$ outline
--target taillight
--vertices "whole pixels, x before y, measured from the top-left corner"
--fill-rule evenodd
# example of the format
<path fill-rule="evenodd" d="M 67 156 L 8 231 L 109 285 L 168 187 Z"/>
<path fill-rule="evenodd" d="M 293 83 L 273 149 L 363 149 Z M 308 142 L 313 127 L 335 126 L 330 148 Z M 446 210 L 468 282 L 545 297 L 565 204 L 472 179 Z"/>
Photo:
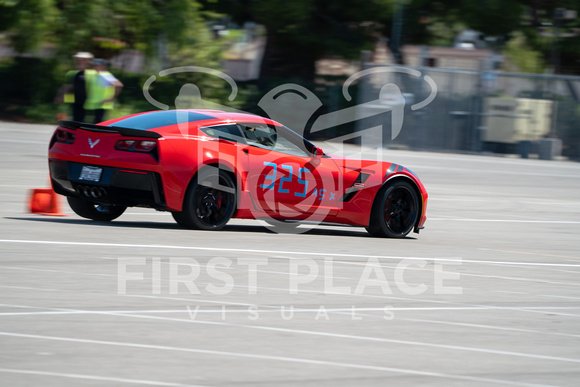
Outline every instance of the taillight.
<path fill-rule="evenodd" d="M 145 140 L 141 140 L 136 142 L 134 146 L 134 150 L 138 152 L 151 152 L 156 146 L 156 141 Z"/>
<path fill-rule="evenodd" d="M 115 149 L 119 150 L 123 150 L 127 151 L 131 149 L 135 142 L 135 140 L 121 140 L 117 142 L 115 146 Z"/>
<path fill-rule="evenodd" d="M 64 143 L 69 144 L 73 144 L 75 141 L 76 136 L 75 134 L 61 129 L 57 129 L 55 134 L 55 138 L 56 142 Z"/>
<path fill-rule="evenodd" d="M 115 146 L 115 150 L 125 151 L 146 153 L 150 153 L 155 155 L 156 151 L 157 142 L 149 140 L 118 140 Z"/>

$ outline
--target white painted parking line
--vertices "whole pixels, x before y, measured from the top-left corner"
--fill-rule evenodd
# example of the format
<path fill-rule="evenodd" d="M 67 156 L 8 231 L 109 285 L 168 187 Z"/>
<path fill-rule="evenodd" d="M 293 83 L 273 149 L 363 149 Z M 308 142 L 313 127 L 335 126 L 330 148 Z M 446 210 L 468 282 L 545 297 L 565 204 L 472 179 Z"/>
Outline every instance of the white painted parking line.
<path fill-rule="evenodd" d="M 528 333 L 535 335 L 550 335 L 575 338 L 580 338 L 580 334 L 572 334 L 555 332 L 543 331 L 531 329 L 516 328 L 482 324 L 477 324 L 456 322 L 436 320 L 427 319 L 407 318 L 401 318 L 401 320 L 407 321 L 433 324 L 450 325 L 455 326 L 470 327 L 479 329 L 492 330 L 511 331 L 515 332 Z"/>
<path fill-rule="evenodd" d="M 94 242 L 47 241 L 45 240 L 22 240 L 0 239 L 0 243 L 33 244 L 58 245 L 79 246 L 106 247 L 129 248 L 164 249 L 180 250 L 209 251 L 240 253 L 246 253 L 280 255 L 290 255 L 345 258 L 370 258 L 388 260 L 424 260 L 436 262 L 454 262 L 482 264 L 499 264 L 523 266 L 580 267 L 580 264 L 569 264 L 541 262 L 494 261 L 476 260 L 472 260 L 457 258 L 444 258 L 401 256 L 384 256 L 361 254 L 349 254 L 329 252 L 290 251 L 252 249 L 226 248 L 211 247 L 147 244 L 110 243 Z"/>
<path fill-rule="evenodd" d="M 133 348 L 190 353 L 261 360 L 275 361 L 304 364 L 334 367 L 388 372 L 424 376 L 435 377 L 474 382 L 480 382 L 519 386 L 546 386 L 543 385 L 524 383 L 498 379 L 461 375 L 448 374 L 442 373 L 398 368 L 359 364 L 289 357 L 254 354 L 250 353 L 210 350 L 195 348 L 178 347 L 138 343 L 111 341 L 86 339 L 51 336 L 18 333 L 14 332 L 4 332 L 0 331 L 0 336 L 68 342 Z"/>
<path fill-rule="evenodd" d="M 117 278 L 117 275 L 113 274 L 93 273 L 84 273 L 71 271 L 51 269 L 41 269 L 24 267 L 10 266 L 6 266 L 0 265 L 0 268 L 14 270 L 30 271 L 41 272 L 62 273 L 63 274 L 86 275 L 92 276 L 113 277 Z"/>
<path fill-rule="evenodd" d="M 502 169 L 494 170 L 475 168 L 464 168 L 450 167 L 448 166 L 444 168 L 448 172 L 454 171 L 457 172 L 468 172 L 473 175 L 473 174 L 494 175 L 506 175 L 527 176 L 550 177 L 557 178 L 561 178 L 580 179 L 580 174 L 568 174 L 545 172 L 528 172 L 517 170 Z M 439 170 L 442 168 L 438 166 L 429 166 L 423 165 L 420 169 L 430 169 Z M 414 170 L 417 168 L 413 168 Z"/>
<path fill-rule="evenodd" d="M 337 292 L 326 292 L 326 294 L 384 299 L 408 300 L 435 303 L 439 303 L 457 305 L 473 306 L 500 309 L 507 309 L 517 311 L 523 311 L 531 313 L 543 313 L 545 312 L 529 310 L 524 308 L 504 307 L 492 307 L 484 305 L 471 305 L 460 303 L 452 303 L 441 301 L 380 295 L 353 294 Z M 525 278 L 472 274 L 463 272 L 461 275 L 475 277 L 492 278 L 511 281 L 521 281 L 538 282 L 561 285 L 572 286 L 580 286 L 580 284 L 572 283 L 565 283 L 545 280 L 537 278 Z M 80 275 L 81 276 L 116 277 L 112 274 L 96 273 L 91 273 L 46 269 L 38 269 L 7 266 L 0 266 L 1 268 L 19 270 L 46 272 Z M 282 288 L 266 287 L 260 286 L 258 289 L 270 291 L 289 292 L 287 288 Z M 572 317 L 580 317 L 575 314 L 555 312 L 550 312 L 553 314 Z M 301 293 L 307 293 L 320 294 L 322 291 L 314 290 L 301 289 Z M 345 264 L 358 264 L 351 262 L 336 261 L 336 263 Z M 247 288 L 248 286 L 238 284 L 233 287 L 240 288 Z M 289 275 L 287 272 L 275 272 L 276 274 Z M 108 258 L 100 257 L 97 259 L 104 259 L 111 260 L 114 258 Z M 382 265 L 383 268 L 392 268 L 392 266 Z M 197 285 L 208 285 L 205 282 Z M 151 278 L 144 278 L 144 280 L 151 280 Z M 259 271 L 266 273 L 269 271 Z M 331 278 L 339 278 L 334 276 Z"/>
<path fill-rule="evenodd" d="M 428 218 L 428 221 L 440 221 L 463 222 L 473 222 L 496 223 L 513 223 L 550 224 L 580 224 L 580 221 L 553 220 L 533 220 L 511 219 L 485 219 L 463 218 Z"/>
<path fill-rule="evenodd" d="M 520 281 L 561 285 L 578 287 L 580 284 L 578 283 L 551 281 L 539 278 L 531 278 L 521 277 L 505 276 L 486 274 L 476 274 L 464 271 L 460 272 L 462 277 L 489 278 L 511 281 Z M 454 273 L 449 271 L 430 269 L 432 268 L 412 267 L 408 266 L 405 270 L 418 271 L 429 271 L 441 273 Z M 289 276 L 292 275 L 296 276 L 300 274 L 295 273 L 261 270 L 256 269 L 255 273 L 274 274 Z M 321 275 L 319 274 L 317 278 L 347 280 L 357 281 L 361 278 L 344 277 Z M 361 265 L 361 263 L 340 261 L 336 260 L 333 264 L 352 265 Z M 385 265 L 383 264 L 379 266 L 384 269 L 388 268 L 397 270 L 396 266 Z M 545 267 L 532 266 L 527 268 L 541 269 L 545 271 L 552 270 Z M 368 279 L 368 283 L 382 283 L 382 281 L 377 279 Z M 494 264 L 498 266 L 508 266 L 503 264 Z M 290 258 L 286 258 L 275 257 L 273 258 L 286 259 Z M 412 286 L 417 284 L 408 284 Z"/>
<path fill-rule="evenodd" d="M 122 294 L 110 292 L 94 291 L 84 292 L 76 290 L 77 294 L 81 292 L 85 294 L 109 296 L 118 297 L 139 298 L 158 300 L 177 301 L 185 301 L 189 303 L 196 303 L 211 304 L 235 306 L 241 306 L 248 307 L 257 305 L 252 303 L 246 303 L 223 301 L 192 298 L 178 297 L 135 294 Z M 49 291 L 54 292 L 69 292 L 66 290 L 17 286 L 0 285 L 0 288 L 4 288 L 29 290 L 45 292 Z M 8 304 L 0 304 L 4 306 Z"/>
<path fill-rule="evenodd" d="M 477 305 L 437 300 L 422 299 L 405 297 L 398 297 L 390 295 L 381 295 L 359 294 L 347 292 L 343 292 L 301 289 L 299 293 L 306 293 L 332 295 L 361 297 L 375 299 L 387 299 L 411 301 L 415 301 L 453 305 L 459 305 L 477 307 L 482 307 L 488 309 L 498 309 L 532 313 L 549 313 L 542 310 L 536 310 L 527 308 L 513 307 L 501 307 L 482 305 Z M 0 266 L 0 268 L 31 271 L 48 272 L 68 274 L 72 274 L 81 276 L 116 277 L 112 274 L 92 273 L 76 272 L 55 270 Z M 259 286 L 255 289 L 280 292 L 288 292 L 288 288 L 282 288 Z M 550 313 L 556 315 L 572 317 L 580 317 L 580 315 L 575 314 L 552 311 Z M 239 288 L 246 289 L 250 287 L 246 285 L 233 284 L 234 288 Z M 496 277 L 500 279 L 517 280 L 521 279 L 506 277 Z M 529 279 L 529 281 L 539 282 L 547 282 L 541 280 L 537 279 Z M 580 286 L 579 284 L 557 283 L 563 285 L 569 285 Z M 196 285 L 208 285 L 209 283 L 203 282 Z M 144 277 L 143 280 L 152 280 L 152 278 Z M 169 283 L 172 281 L 166 280 L 162 281 Z M 484 276 L 494 278 L 497 276 Z M 480 275 L 473 275 L 477 277 Z"/>
<path fill-rule="evenodd" d="M 555 336 L 576 338 L 580 338 L 580 335 L 547 331 L 499 326 L 495 325 L 473 324 L 447 321 L 423 319 L 407 318 L 398 316 L 397 320 L 401 321 L 424 322 L 436 324 L 462 326 L 475 328 L 485 330 L 497 330 L 512 331 L 526 333 L 530 333 L 536 336 Z M 197 304 L 216 304 L 233 306 L 256 307 L 256 304 L 244 303 L 235 303 L 224 301 L 215 301 L 200 299 L 146 295 L 138 295 L 122 294 L 103 292 L 96 292 L 109 296 L 136 298 L 143 298 L 161 300 L 174 300 Z M 6 288 L 39 291 L 66 292 L 65 290 L 56 289 L 8 286 L 0 285 L 0 288 Z M 278 306 L 261 305 L 260 313 L 265 312 L 269 312 L 280 313 L 282 307 Z M 441 308 L 438 310 L 490 310 L 490 307 L 464 307 L 462 308 Z M 74 312 L 57 311 L 53 312 L 32 312 L 33 316 L 35 313 L 50 314 L 81 314 L 86 313 Z M 124 313 L 172 313 L 175 311 L 124 311 Z M 352 316 L 352 309 L 344 312 L 326 311 L 331 314 L 348 315 Z M 382 318 L 375 315 L 369 314 L 363 314 L 358 308 L 356 314 L 362 317 Z M 0 316 L 17 315 L 21 315 L 18 313 L 2 313 Z M 413 308 L 422 311 L 427 309 L 432 310 L 436 308 Z M 184 309 L 174 312 L 191 313 Z M 24 307 L 22 306 L 12 305 L 12 307 Z M 223 309 L 219 309 L 219 313 L 223 313 Z M 26 315 L 27 311 L 21 314 Z M 396 310 L 401 310 L 401 308 L 396 308 Z M 112 311 L 118 313 L 121 311 Z M 247 309 L 243 312 L 247 313 Z M 92 294 L 96 293 L 90 292 Z"/>
<path fill-rule="evenodd" d="M 101 376 L 55 372 L 51 372 L 34 370 L 0 368 L 0 372 L 7 373 L 24 374 L 42 376 L 47 376 L 56 377 L 77 379 L 94 380 L 104 382 L 126 383 L 157 386 L 180 387 L 186 386 L 189 387 L 202 387 L 198 385 L 182 384 L 144 380 L 120 378 Z"/>
<path fill-rule="evenodd" d="M 575 363 L 580 363 L 580 359 L 515 352 L 463 346 L 423 342 L 417 341 L 392 339 L 376 337 L 342 334 L 308 330 L 284 328 L 259 325 L 251 325 L 235 323 L 230 323 L 222 321 L 204 321 L 191 318 L 177 318 L 118 312 L 114 311 L 87 311 L 74 309 L 56 308 L 45 308 L 43 309 L 54 311 L 86 312 L 88 314 L 114 316 L 165 321 L 218 326 L 224 326 L 274 332 L 316 336 L 357 340 L 414 346 L 480 353 L 544 360 Z M 341 312 L 350 311 L 350 309 L 340 309 Z M 384 308 L 371 308 L 373 309 L 384 310 Z"/>
<path fill-rule="evenodd" d="M 0 317 L 19 316 L 54 315 L 95 314 L 127 315 L 134 314 L 136 315 L 145 313 L 154 314 L 187 314 L 190 312 L 186 309 L 172 309 L 168 310 L 122 310 L 100 311 L 77 310 L 21 312 L 0 312 Z M 389 307 L 388 310 L 393 312 L 400 311 L 448 311 L 457 310 L 461 311 L 470 310 L 487 310 L 490 308 L 484 307 L 415 307 L 403 308 Z M 199 309 L 195 310 L 195 314 L 224 314 L 224 308 L 218 309 Z M 292 313 L 315 313 L 320 311 L 320 308 L 293 308 Z M 345 312 L 352 313 L 352 307 L 344 308 L 324 308 L 325 312 L 332 313 L 340 313 Z M 261 309 L 254 305 L 252 312 L 260 313 L 280 313 L 281 308 L 271 309 Z M 356 311 L 365 312 L 374 311 L 383 312 L 386 307 L 357 307 Z M 228 314 L 248 314 L 248 309 L 232 309 L 227 311 Z M 7 306 L 16 307 L 13 305 L 0 304 L 0 306 Z M 52 309 L 50 308 L 41 308 L 44 309 Z"/>
<path fill-rule="evenodd" d="M 580 297 L 565 296 L 559 295 L 551 295 L 535 293 L 517 291 L 513 291 L 501 290 L 494 289 L 490 290 L 485 290 L 487 291 L 497 293 L 501 293 L 515 295 L 522 295 L 526 296 L 539 297 L 554 298 L 566 300 L 580 300 Z M 483 289 L 478 289 L 481 290 Z"/>
<path fill-rule="evenodd" d="M 434 159 L 441 160 L 454 161 L 453 165 L 466 165 L 466 163 L 473 163 L 463 169 L 467 171 L 472 172 L 478 169 L 477 167 L 483 163 L 490 164 L 499 164 L 500 168 L 505 169 L 505 164 L 511 164 L 517 166 L 552 169 L 554 170 L 571 169 L 576 170 L 580 175 L 580 168 L 577 163 L 569 161 L 545 160 L 540 160 L 516 158 L 497 154 L 489 155 L 475 155 L 471 154 L 467 155 L 457 154 L 443 154 L 436 152 L 411 152 L 389 149 L 384 152 L 384 156 L 393 156 L 393 154 L 399 154 L 406 155 L 414 159 L 422 159 L 427 160 L 430 164 Z M 366 151 L 371 153 L 377 150 L 376 148 L 368 148 Z M 428 164 L 422 164 L 426 166 L 432 166 Z M 353 149 L 359 149 L 359 146 Z"/>
<path fill-rule="evenodd" d="M 578 276 L 579 274 L 580 276 L 580 272 L 576 271 L 566 270 L 552 269 L 553 271 L 565 273 L 570 273 Z"/>
<path fill-rule="evenodd" d="M 496 196 L 476 196 L 476 194 L 467 197 L 463 195 L 453 195 L 445 194 L 445 196 L 428 197 L 429 203 L 442 201 L 447 202 L 460 203 L 458 202 L 473 203 L 490 203 L 498 205 L 498 203 L 505 204 L 521 204 L 551 206 L 560 205 L 570 207 L 580 207 L 580 202 L 574 201 L 542 199 L 543 200 L 533 199 L 522 199 L 518 198 L 517 201 L 512 197 L 499 198 Z"/>
<path fill-rule="evenodd" d="M 82 310 L 46 311 L 24 312 L 0 312 L 0 317 L 17 316 L 58 315 L 91 314 L 127 315 L 134 314 L 136 315 L 145 313 L 152 314 L 187 314 L 190 312 L 186 309 L 149 309 L 147 310 L 114 310 L 108 311 L 104 310 L 100 311 Z M 409 311 L 457 311 L 480 310 L 489 310 L 495 308 L 483 306 L 463 307 L 394 307 L 390 306 L 387 310 L 392 312 Z M 579 310 L 580 307 L 560 307 L 539 306 L 523 308 L 520 310 L 539 310 L 543 311 L 560 310 Z M 260 309 L 254 303 L 252 311 L 260 314 L 265 313 L 275 314 L 280 313 L 281 307 Z M 343 313 L 352 314 L 354 308 L 352 307 L 328 308 L 324 308 L 324 311 L 330 313 Z M 384 312 L 386 307 L 356 307 L 355 312 Z M 218 309 L 199 309 L 195 310 L 195 314 L 224 314 L 224 308 Z M 292 307 L 292 313 L 315 313 L 320 311 L 320 307 L 308 308 L 298 308 Z M 226 314 L 248 314 L 248 309 L 229 309 Z M 19 307 L 15 305 L 0 304 L 2 306 Z M 433 321 L 431 320 L 416 320 L 419 321 Z M 52 309 L 50 308 L 39 308 L 40 309 Z M 410 321 L 415 321 L 412 319 L 406 319 Z"/>
<path fill-rule="evenodd" d="M 96 291 L 82 292 L 86 294 L 130 298 L 141 298 L 157 300 L 180 301 L 185 301 L 189 304 L 213 304 L 240 307 L 257 307 L 256 303 L 240 303 L 217 300 L 197 299 L 178 297 L 147 295 L 143 295 L 121 294 L 109 292 Z M 513 331 L 528 333 L 532 333 L 535 335 L 549 335 L 569 337 L 580 337 L 580 335 L 564 333 L 507 327 L 493 325 L 473 324 L 435 320 L 431 320 L 407 318 L 398 316 L 396 320 L 405 321 L 422 321 L 439 324 L 455 325 L 485 329 Z M 69 292 L 65 290 L 18 286 L 0 285 L 0 288 L 17 289 L 44 292 Z M 552 297 L 578 300 L 580 298 L 574 297 L 544 295 L 531 293 L 502 291 L 495 290 L 495 292 L 522 295 Z M 452 310 L 491 310 L 495 309 L 488 306 L 475 306 L 471 307 L 456 308 Z M 280 313 L 282 306 L 260 305 L 263 311 L 272 311 L 276 313 Z M 352 315 L 352 309 L 347 312 L 336 312 L 337 314 L 346 315 Z M 13 305 L 1 304 L 0 306 L 6 306 L 22 308 L 24 306 L 17 305 Z M 67 314 L 72 312 L 54 312 L 54 314 Z M 168 311 L 155 312 L 151 311 L 149 313 L 160 313 Z M 366 314 L 365 316 L 374 317 L 378 316 Z M 181 310 L 182 313 L 190 313 L 185 310 Z M 426 302 L 436 302 L 431 299 Z M 450 302 L 442 302 L 448 304 L 455 304 Z M 428 308 L 418 308 L 416 309 L 424 310 Z M 50 312 L 39 312 L 42 313 L 53 314 Z M 1 315 L 10 315 L 9 312 Z M 33 309 L 46 309 L 38 307 Z M 146 313 L 143 311 L 137 311 L 140 313 Z M 28 312 L 23 312 L 23 316 Z M 431 311 L 435 308 L 429 308 Z M 133 313 L 136 311 L 126 312 Z M 14 315 L 18 315 L 17 311 Z"/>
<path fill-rule="evenodd" d="M 529 313 L 544 314 L 549 313 L 553 315 L 572 317 L 580 317 L 580 314 L 564 313 L 551 310 L 550 312 L 543 310 L 539 310 L 517 307 L 503 307 L 453 302 L 438 300 L 424 299 L 405 297 L 400 297 L 389 295 L 381 295 L 359 294 L 344 292 L 329 291 L 301 289 L 300 293 L 322 294 L 375 299 L 402 300 L 406 301 L 423 302 L 450 305 L 459 305 L 469 307 L 481 307 L 486 309 L 501 310 L 506 310 Z M 115 277 L 114 275 L 64 271 L 41 269 L 23 268 L 3 266 L 4 268 L 22 270 L 36 271 L 61 272 L 67 274 L 73 274 L 83 276 L 100 276 Z M 288 292 L 288 288 L 266 287 L 260 286 L 256 289 L 263 290 L 281 292 Z M 537 282 L 543 280 L 535 279 L 522 279 L 506 277 L 490 276 L 493 278 L 512 280 L 527 280 Z M 235 284 L 234 287 L 245 289 L 250 287 L 247 285 L 243 285 Z M 580 286 L 579 284 L 559 283 L 557 284 L 566 285 Z M 196 285 L 207 285 L 208 283 L 203 282 Z M 144 280 L 151 280 L 151 278 L 144 278 Z M 162 282 L 172 282 L 165 280 Z M 552 284 L 555 282 L 546 282 Z"/>
<path fill-rule="evenodd" d="M 45 145 L 48 143 L 44 141 L 25 140 L 4 139 L 3 140 L 2 138 L 2 143 L 15 143 L 34 144 L 40 144 Z"/>

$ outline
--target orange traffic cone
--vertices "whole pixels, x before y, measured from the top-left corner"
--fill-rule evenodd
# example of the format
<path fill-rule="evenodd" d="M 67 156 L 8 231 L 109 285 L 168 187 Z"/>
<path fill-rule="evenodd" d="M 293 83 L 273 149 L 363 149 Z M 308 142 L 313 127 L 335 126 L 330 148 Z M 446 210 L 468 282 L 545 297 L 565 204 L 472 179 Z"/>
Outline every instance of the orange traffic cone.
<path fill-rule="evenodd" d="M 60 198 L 51 187 L 47 189 L 32 189 L 30 192 L 29 208 L 31 213 L 34 213 L 51 216 L 67 216 L 60 212 Z"/>

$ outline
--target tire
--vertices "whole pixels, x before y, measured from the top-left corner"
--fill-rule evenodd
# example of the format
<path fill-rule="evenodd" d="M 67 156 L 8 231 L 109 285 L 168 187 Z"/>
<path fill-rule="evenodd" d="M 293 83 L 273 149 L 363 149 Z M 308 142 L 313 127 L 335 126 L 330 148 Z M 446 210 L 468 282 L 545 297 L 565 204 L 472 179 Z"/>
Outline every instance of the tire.
<path fill-rule="evenodd" d="M 206 230 L 219 230 L 225 227 L 225 226 L 235 212 L 237 200 L 237 193 L 234 181 L 229 174 L 216 168 L 209 167 L 201 170 L 192 182 L 184 198 L 183 212 L 173 213 L 174 218 L 178 224 L 186 228 Z"/>
<path fill-rule="evenodd" d="M 366 229 L 372 236 L 395 238 L 403 238 L 413 230 L 420 214 L 420 209 L 418 195 L 414 187 L 408 182 L 399 180 L 391 183 L 382 188 L 377 195 L 372 210 L 370 218 L 370 224 Z"/>
<path fill-rule="evenodd" d="M 123 214 L 127 207 L 123 206 L 98 204 L 85 199 L 73 197 L 67 197 L 68 204 L 75 213 L 81 217 L 98 221 L 108 222 L 117 218 Z"/>
<path fill-rule="evenodd" d="M 172 215 L 177 224 L 183 227 L 186 227 L 183 220 L 183 212 L 171 212 Z"/>

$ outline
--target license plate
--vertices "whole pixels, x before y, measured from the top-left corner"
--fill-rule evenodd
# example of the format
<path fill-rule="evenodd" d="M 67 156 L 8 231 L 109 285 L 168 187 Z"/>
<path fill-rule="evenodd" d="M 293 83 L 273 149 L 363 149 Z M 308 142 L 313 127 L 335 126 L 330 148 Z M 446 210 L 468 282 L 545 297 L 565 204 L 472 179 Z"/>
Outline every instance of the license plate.
<path fill-rule="evenodd" d="M 102 168 L 90 166 L 83 166 L 80 175 L 79 180 L 82 180 L 95 182 L 99 182 L 102 174 Z"/>

